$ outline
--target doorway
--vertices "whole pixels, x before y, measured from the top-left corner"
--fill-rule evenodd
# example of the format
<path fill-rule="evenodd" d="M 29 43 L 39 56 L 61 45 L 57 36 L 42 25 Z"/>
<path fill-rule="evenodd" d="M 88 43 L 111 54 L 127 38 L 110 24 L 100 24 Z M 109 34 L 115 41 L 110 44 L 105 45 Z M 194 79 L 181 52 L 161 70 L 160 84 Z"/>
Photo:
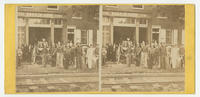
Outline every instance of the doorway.
<path fill-rule="evenodd" d="M 114 44 L 116 44 L 123 43 L 121 42 L 127 40 L 127 38 L 130 38 L 130 41 L 135 41 L 135 34 L 136 28 L 134 27 L 124 27 L 114 26 L 113 35 L 113 40 Z"/>
<path fill-rule="evenodd" d="M 36 44 L 37 44 L 37 42 L 42 40 L 44 37 L 48 43 L 49 43 L 51 39 L 50 34 L 50 28 L 46 28 L 34 27 L 29 27 L 29 44 L 33 45 Z"/>
<path fill-rule="evenodd" d="M 158 44 L 159 42 L 159 33 L 153 33 L 152 36 L 152 40 L 157 42 Z"/>
<path fill-rule="evenodd" d="M 58 43 L 58 41 L 62 42 L 62 37 L 63 39 L 62 34 L 62 29 L 60 28 L 55 28 L 54 31 L 54 43 Z"/>
<path fill-rule="evenodd" d="M 144 41 L 146 44 L 148 41 L 148 37 L 147 28 L 139 28 L 139 43 L 142 43 Z"/>

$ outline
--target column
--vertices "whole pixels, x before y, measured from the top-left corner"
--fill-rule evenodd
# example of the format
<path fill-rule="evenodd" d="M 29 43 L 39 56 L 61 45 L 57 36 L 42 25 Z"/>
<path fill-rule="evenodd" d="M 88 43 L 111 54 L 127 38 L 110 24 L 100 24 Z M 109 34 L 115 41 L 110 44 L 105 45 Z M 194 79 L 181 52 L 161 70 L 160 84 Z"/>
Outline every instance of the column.
<path fill-rule="evenodd" d="M 26 43 L 28 46 L 29 42 L 29 27 L 28 18 L 26 18 L 25 31 Z"/>
<path fill-rule="evenodd" d="M 136 36 L 135 40 L 136 38 L 136 43 L 139 43 L 139 21 L 140 20 L 136 19 L 136 33 L 135 38 Z"/>
<path fill-rule="evenodd" d="M 136 43 L 139 43 L 139 27 L 136 27 Z"/>
<path fill-rule="evenodd" d="M 113 24 L 111 24 L 110 31 L 111 35 L 110 33 L 111 37 L 110 35 L 111 39 L 111 43 L 113 44 L 114 40 L 113 39 L 114 35 L 113 32 L 114 34 L 113 29 Z"/>
<path fill-rule="evenodd" d="M 185 42 L 185 31 L 186 30 L 182 29 L 182 37 L 181 35 L 182 39 L 181 37 L 181 42 L 184 46 Z"/>
<path fill-rule="evenodd" d="M 165 43 L 167 42 L 166 39 L 166 29 L 160 29 L 159 38 L 159 43 L 162 43 L 160 42 Z"/>
<path fill-rule="evenodd" d="M 66 31 L 67 31 L 66 27 L 63 26 L 62 31 L 62 40 L 63 42 L 67 42 L 67 38 L 66 35 L 67 37 L 66 33 L 67 35 Z"/>
<path fill-rule="evenodd" d="M 54 21 L 55 20 L 51 19 L 51 43 L 54 44 Z"/>
<path fill-rule="evenodd" d="M 75 45 L 77 42 L 81 43 L 81 30 L 80 29 L 76 29 L 74 35 L 74 41 Z"/>
<path fill-rule="evenodd" d="M 63 36 L 63 41 L 67 43 L 68 41 L 68 35 L 67 31 L 68 33 L 67 28 L 67 22 L 64 18 L 63 21 L 63 26 L 62 30 Z"/>
<path fill-rule="evenodd" d="M 179 45 L 182 44 L 182 27 L 179 27 L 178 30 L 178 43 Z"/>
<path fill-rule="evenodd" d="M 89 37 L 89 44 L 93 44 L 93 30 L 88 30 L 89 35 L 88 39 Z"/>
<path fill-rule="evenodd" d="M 148 26 L 148 31 L 147 32 L 148 34 L 147 39 L 148 37 L 148 41 L 151 45 L 152 39 L 152 24 L 150 20 L 147 20 L 148 23 L 147 28 Z"/>
<path fill-rule="evenodd" d="M 174 42 L 172 43 L 177 44 L 178 44 L 178 30 L 176 29 L 173 30 L 174 34 L 173 32 L 174 36 L 173 39 L 174 37 Z"/>

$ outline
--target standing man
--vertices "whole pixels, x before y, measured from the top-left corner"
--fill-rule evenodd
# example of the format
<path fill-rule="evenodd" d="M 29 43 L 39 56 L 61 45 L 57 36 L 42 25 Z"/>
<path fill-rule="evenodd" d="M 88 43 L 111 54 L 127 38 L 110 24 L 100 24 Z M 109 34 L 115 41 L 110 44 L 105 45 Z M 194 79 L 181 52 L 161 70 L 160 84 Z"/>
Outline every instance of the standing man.
<path fill-rule="evenodd" d="M 165 60 L 166 54 L 167 56 L 166 52 L 166 48 L 164 43 L 161 43 L 160 52 L 160 64 L 161 68 L 160 66 L 161 69 L 165 69 L 165 64 L 166 66 L 165 62 L 166 64 Z"/>
<path fill-rule="evenodd" d="M 82 49 L 79 42 L 76 44 L 75 53 L 75 59 L 76 63 L 75 61 L 77 67 L 77 71 L 80 71 L 82 68 L 81 64 L 82 54 Z"/>
<path fill-rule="evenodd" d="M 57 51 L 56 64 L 57 67 L 63 68 L 63 48 L 60 42 L 60 40 L 57 45 Z"/>
<path fill-rule="evenodd" d="M 95 49 L 91 43 L 90 46 L 87 50 L 87 54 L 86 57 L 87 55 L 87 60 L 88 68 L 91 69 L 93 68 L 93 59 L 95 58 L 95 54 L 93 53 L 95 53 Z"/>
<path fill-rule="evenodd" d="M 137 45 L 135 49 L 136 61 L 136 66 L 140 66 L 141 56 L 141 48 L 139 43 L 137 43 Z"/>
<path fill-rule="evenodd" d="M 41 43 L 42 45 L 42 64 L 45 68 L 46 67 L 46 63 L 48 55 L 47 56 L 48 52 L 48 49 L 47 51 L 48 45 L 47 41 L 43 38 Z"/>
<path fill-rule="evenodd" d="M 22 57 L 23 53 L 21 48 L 19 47 L 17 50 L 17 58 L 16 56 L 17 60 L 17 68 L 21 66 Z"/>

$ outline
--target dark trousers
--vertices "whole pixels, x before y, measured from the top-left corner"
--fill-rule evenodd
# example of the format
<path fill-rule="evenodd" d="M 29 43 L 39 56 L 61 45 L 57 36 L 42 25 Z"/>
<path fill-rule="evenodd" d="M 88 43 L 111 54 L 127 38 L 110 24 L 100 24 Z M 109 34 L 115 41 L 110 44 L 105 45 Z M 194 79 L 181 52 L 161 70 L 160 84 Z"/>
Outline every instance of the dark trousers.
<path fill-rule="evenodd" d="M 81 63 L 82 59 L 81 56 L 77 56 L 75 59 L 77 68 L 78 69 L 80 70 L 82 67 L 81 68 Z"/>
<path fill-rule="evenodd" d="M 165 69 L 165 62 L 166 64 L 165 60 L 165 56 L 161 56 L 160 59 L 160 63 L 161 69 Z"/>

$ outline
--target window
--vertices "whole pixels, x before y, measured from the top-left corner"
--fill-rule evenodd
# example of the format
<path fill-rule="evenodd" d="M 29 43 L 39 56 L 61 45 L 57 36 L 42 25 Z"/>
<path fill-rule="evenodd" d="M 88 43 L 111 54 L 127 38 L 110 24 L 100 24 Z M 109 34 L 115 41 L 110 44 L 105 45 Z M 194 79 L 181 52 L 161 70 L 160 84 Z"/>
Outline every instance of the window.
<path fill-rule="evenodd" d="M 103 17 L 103 22 L 106 23 L 110 23 L 110 18 L 108 17 Z"/>
<path fill-rule="evenodd" d="M 25 18 L 18 18 L 18 25 L 21 26 L 25 26 L 26 21 Z"/>
<path fill-rule="evenodd" d="M 135 9 L 144 9 L 144 6 L 142 5 L 133 5 L 131 6 Z"/>
<path fill-rule="evenodd" d="M 68 29 L 68 32 L 74 32 L 74 29 Z"/>
<path fill-rule="evenodd" d="M 170 30 L 166 30 L 166 42 L 167 44 L 171 44 L 172 42 L 172 31 Z"/>
<path fill-rule="evenodd" d="M 146 24 L 146 19 L 140 19 L 139 22 L 141 24 Z"/>
<path fill-rule="evenodd" d="M 58 10 L 58 6 L 48 6 L 47 9 L 52 10 Z"/>
<path fill-rule="evenodd" d="M 152 28 L 152 32 L 159 33 L 159 28 Z"/>
<path fill-rule="evenodd" d="M 136 23 L 136 19 L 134 18 L 131 19 L 131 24 L 135 24 Z"/>
<path fill-rule="evenodd" d="M 60 19 L 55 19 L 55 25 L 61 25 L 62 24 L 62 20 Z"/>
<path fill-rule="evenodd" d="M 81 12 L 80 11 L 76 11 L 72 13 L 72 19 L 82 19 L 81 14 Z"/>

